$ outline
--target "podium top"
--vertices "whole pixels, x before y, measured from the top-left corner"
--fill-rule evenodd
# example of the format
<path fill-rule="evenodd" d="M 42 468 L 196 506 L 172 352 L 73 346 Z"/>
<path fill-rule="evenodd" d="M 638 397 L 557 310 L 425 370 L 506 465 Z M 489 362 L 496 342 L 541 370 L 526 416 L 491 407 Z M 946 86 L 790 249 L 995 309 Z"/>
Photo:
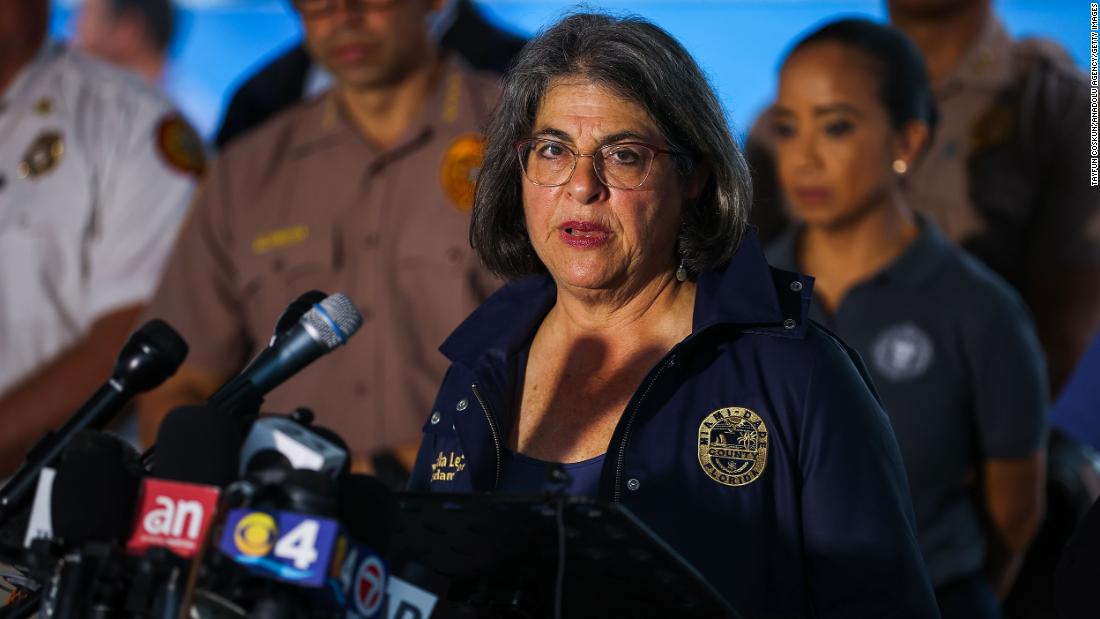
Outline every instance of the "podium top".
<path fill-rule="evenodd" d="M 438 584 L 441 600 L 434 617 L 554 617 L 559 558 L 564 550 L 564 574 L 560 601 L 563 617 L 616 617 L 739 618 L 722 596 L 692 567 L 623 506 L 580 497 L 523 497 L 500 495 L 405 494 L 399 495 L 399 515 L 391 547 L 394 566 L 411 563 L 425 567 Z"/>

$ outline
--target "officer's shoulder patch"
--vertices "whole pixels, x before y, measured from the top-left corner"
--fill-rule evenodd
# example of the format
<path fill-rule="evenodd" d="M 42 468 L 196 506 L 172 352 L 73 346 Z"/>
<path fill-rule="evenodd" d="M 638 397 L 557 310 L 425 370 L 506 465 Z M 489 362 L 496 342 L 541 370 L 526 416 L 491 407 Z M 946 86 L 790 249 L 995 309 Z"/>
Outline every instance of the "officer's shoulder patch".
<path fill-rule="evenodd" d="M 440 176 L 443 191 L 452 204 L 462 212 L 469 212 L 473 204 L 476 178 L 483 161 L 483 141 L 480 135 L 473 133 L 466 133 L 455 139 L 448 148 L 443 158 Z"/>
<path fill-rule="evenodd" d="M 155 136 L 156 148 L 166 163 L 174 170 L 196 176 L 201 176 L 205 168 L 205 153 L 201 139 L 191 126 L 178 113 L 172 112 L 163 117 L 155 127 Z"/>
<path fill-rule="evenodd" d="M 765 422 L 757 413 L 745 407 L 729 407 L 716 410 L 706 416 L 700 424 L 698 438 L 698 459 L 701 467 L 708 477 L 721 484 L 733 487 L 750 484 L 760 477 L 766 467 L 769 438 Z"/>

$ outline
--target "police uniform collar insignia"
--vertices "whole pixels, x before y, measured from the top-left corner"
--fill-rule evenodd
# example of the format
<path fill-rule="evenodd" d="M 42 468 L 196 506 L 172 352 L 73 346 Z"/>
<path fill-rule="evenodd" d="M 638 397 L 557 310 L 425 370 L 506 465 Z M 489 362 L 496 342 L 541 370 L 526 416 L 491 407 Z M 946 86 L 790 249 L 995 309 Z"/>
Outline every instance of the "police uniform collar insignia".
<path fill-rule="evenodd" d="M 17 173 L 20 178 L 34 178 L 44 175 L 55 168 L 64 154 L 64 142 L 60 133 L 56 131 L 47 131 L 40 134 L 30 145 L 17 167 Z"/>
<path fill-rule="evenodd" d="M 768 430 L 764 421 L 757 413 L 745 407 L 728 407 L 716 410 L 705 417 L 699 427 L 698 442 L 698 461 L 705 474 L 717 483 L 733 487 L 748 485 L 757 480 L 762 474 L 766 466 L 769 441 Z"/>
<path fill-rule="evenodd" d="M 202 141 L 188 123 L 177 113 L 171 113 L 161 119 L 155 130 L 157 149 L 166 163 L 174 170 L 195 176 L 200 176 L 205 168 L 205 154 Z"/>
<path fill-rule="evenodd" d="M 463 213 L 469 212 L 473 204 L 476 178 L 483 161 L 483 142 L 481 137 L 474 133 L 466 133 L 455 139 L 444 154 L 440 172 L 440 179 L 444 193 L 456 208 Z"/>

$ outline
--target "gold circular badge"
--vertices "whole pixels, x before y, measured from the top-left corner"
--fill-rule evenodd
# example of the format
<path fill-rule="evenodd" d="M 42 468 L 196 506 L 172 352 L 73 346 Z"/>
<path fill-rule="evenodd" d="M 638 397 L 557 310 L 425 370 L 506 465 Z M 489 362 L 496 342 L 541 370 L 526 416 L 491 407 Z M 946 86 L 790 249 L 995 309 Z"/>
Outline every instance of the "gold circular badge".
<path fill-rule="evenodd" d="M 763 472 L 767 463 L 768 431 L 763 419 L 750 409 L 739 407 L 717 409 L 704 418 L 699 428 L 698 447 L 698 459 L 703 471 L 716 482 L 733 487 L 746 485 L 756 480 Z"/>
<path fill-rule="evenodd" d="M 460 211 L 469 212 L 472 207 L 474 196 L 475 181 L 483 160 L 483 142 L 478 134 L 463 134 L 451 144 L 443 158 L 440 179 L 445 194 Z"/>

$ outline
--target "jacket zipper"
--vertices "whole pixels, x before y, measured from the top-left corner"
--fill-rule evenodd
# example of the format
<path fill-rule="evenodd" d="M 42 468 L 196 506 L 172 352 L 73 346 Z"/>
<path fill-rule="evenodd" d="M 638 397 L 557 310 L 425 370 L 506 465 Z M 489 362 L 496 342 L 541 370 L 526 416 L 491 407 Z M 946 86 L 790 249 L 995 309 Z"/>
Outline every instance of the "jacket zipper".
<path fill-rule="evenodd" d="M 496 464 L 494 484 L 494 489 L 499 486 L 502 466 L 502 451 L 499 433 L 494 418 L 481 394 L 477 385 L 473 384 L 471 387 L 472 392 L 482 408 L 488 422 L 494 443 L 495 448 Z"/>
<path fill-rule="evenodd" d="M 641 407 L 643 401 L 666 367 L 672 365 L 676 354 L 672 354 L 661 365 L 647 384 L 645 389 L 636 402 L 630 415 L 627 419 L 619 446 L 616 468 L 615 483 L 613 494 L 613 503 L 621 503 L 622 481 L 625 451 L 634 419 Z"/>

